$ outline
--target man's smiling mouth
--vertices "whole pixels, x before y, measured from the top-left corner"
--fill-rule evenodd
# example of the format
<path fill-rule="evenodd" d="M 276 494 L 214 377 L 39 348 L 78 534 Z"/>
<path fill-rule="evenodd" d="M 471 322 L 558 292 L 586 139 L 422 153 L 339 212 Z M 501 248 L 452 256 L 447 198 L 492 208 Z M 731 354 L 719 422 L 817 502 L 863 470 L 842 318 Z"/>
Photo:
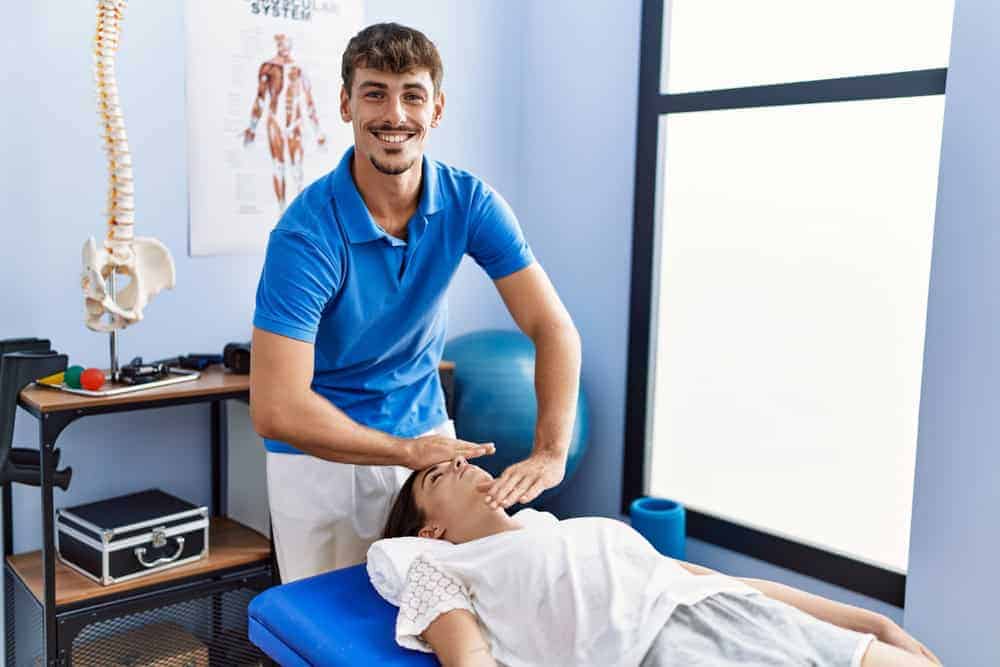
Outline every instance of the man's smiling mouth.
<path fill-rule="evenodd" d="M 372 131 L 371 134 L 377 138 L 382 144 L 395 146 L 400 145 L 412 138 L 416 134 L 413 132 L 400 132 L 396 131 L 388 132 Z"/>

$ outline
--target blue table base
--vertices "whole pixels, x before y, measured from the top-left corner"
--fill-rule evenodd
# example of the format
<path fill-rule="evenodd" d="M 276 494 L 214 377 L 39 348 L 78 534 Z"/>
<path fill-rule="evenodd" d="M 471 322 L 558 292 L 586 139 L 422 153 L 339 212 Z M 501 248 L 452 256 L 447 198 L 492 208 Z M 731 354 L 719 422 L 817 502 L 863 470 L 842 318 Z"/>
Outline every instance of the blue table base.
<path fill-rule="evenodd" d="M 371 585 L 364 564 L 289 583 L 268 590 L 256 597 L 248 607 L 250 640 L 275 661 L 284 667 L 332 667 L 366 665 L 413 667 L 439 664 L 433 655 L 404 649 L 395 644 L 394 635 L 397 609 L 381 598 Z"/>

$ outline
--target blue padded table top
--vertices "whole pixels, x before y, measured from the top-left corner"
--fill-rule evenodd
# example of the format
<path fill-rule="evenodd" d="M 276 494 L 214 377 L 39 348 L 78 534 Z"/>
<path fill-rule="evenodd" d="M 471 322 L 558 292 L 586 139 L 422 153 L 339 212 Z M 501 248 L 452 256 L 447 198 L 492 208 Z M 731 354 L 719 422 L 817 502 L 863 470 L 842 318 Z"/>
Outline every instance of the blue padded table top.
<path fill-rule="evenodd" d="M 333 667 L 367 665 L 378 665 L 408 667 L 439 665 L 434 655 L 403 649 L 396 644 L 394 636 L 397 609 L 381 598 L 371 585 L 364 563 L 272 588 L 255 597 L 248 608 L 249 622 L 249 639 L 283 667 Z"/>

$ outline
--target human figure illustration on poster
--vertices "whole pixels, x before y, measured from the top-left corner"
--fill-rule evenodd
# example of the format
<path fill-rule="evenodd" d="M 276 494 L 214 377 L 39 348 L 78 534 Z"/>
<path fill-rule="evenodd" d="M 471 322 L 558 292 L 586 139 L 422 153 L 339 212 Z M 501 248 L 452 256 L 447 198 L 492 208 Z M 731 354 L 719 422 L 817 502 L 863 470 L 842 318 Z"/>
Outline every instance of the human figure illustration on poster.
<path fill-rule="evenodd" d="M 266 125 L 269 149 L 273 165 L 273 185 L 279 208 L 283 211 L 287 203 L 286 166 L 290 168 L 296 195 L 302 190 L 304 177 L 303 167 L 304 151 L 302 132 L 304 117 L 308 117 L 315 131 L 317 145 L 321 151 L 326 148 L 326 136 L 322 133 L 310 82 L 302 67 L 292 56 L 292 40 L 287 34 L 279 33 L 274 35 L 277 54 L 260 65 L 258 76 L 256 96 L 252 105 L 250 124 L 243 134 L 243 143 L 246 148 L 255 142 L 257 124 L 266 111 Z"/>
<path fill-rule="evenodd" d="M 187 57 L 186 92 L 188 135 L 189 251 L 192 256 L 264 252 L 272 229 L 299 192 L 334 168 L 353 141 L 352 125 L 340 122 L 341 57 L 348 42 L 363 26 L 363 0 L 184 0 Z"/>

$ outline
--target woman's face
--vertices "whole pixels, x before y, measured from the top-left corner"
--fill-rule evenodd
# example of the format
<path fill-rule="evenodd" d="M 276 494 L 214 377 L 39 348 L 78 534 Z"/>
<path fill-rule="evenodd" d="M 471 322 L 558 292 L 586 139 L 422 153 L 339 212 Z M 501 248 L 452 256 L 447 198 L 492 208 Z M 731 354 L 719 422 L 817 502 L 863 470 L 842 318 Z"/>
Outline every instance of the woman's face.
<path fill-rule="evenodd" d="M 463 527 L 471 525 L 479 518 L 494 511 L 484 502 L 484 492 L 478 490 L 478 486 L 493 479 L 492 475 L 478 466 L 468 463 L 462 456 L 427 468 L 418 473 L 413 486 L 414 500 L 426 517 L 426 525 L 435 527 L 427 535 L 421 530 L 421 536 L 447 539 L 446 534 L 464 533 Z"/>

